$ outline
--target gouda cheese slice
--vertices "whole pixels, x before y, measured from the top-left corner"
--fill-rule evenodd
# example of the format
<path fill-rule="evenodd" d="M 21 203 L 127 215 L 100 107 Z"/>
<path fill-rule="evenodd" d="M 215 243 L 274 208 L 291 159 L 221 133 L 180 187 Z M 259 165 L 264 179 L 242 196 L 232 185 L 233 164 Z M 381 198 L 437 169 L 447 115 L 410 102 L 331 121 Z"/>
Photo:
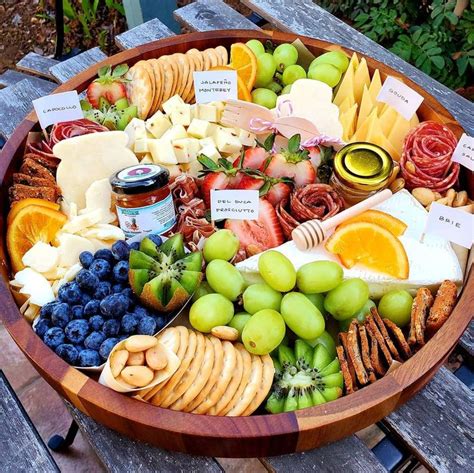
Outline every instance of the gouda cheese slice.
<path fill-rule="evenodd" d="M 355 127 L 357 112 L 358 105 L 354 103 L 350 109 L 340 116 L 340 121 L 343 126 L 343 140 L 348 142 L 354 133 L 355 131 Z"/>
<path fill-rule="evenodd" d="M 345 99 L 349 97 L 351 101 L 351 105 L 355 102 L 354 93 L 354 69 L 349 66 L 345 73 L 343 78 L 339 84 L 337 92 L 333 101 L 335 105 L 340 106 Z"/>
<path fill-rule="evenodd" d="M 351 100 L 349 96 L 347 96 L 342 102 L 340 106 L 339 105 L 340 114 L 346 113 L 351 107 L 352 107 L 353 103 L 351 103 Z"/>
<path fill-rule="evenodd" d="M 349 64 L 349 68 L 351 68 L 355 71 L 359 65 L 359 59 L 356 53 L 353 53 L 353 54 L 350 60 Z"/>
<path fill-rule="evenodd" d="M 368 67 L 365 58 L 362 58 L 359 65 L 356 70 L 354 76 L 354 97 L 357 103 L 360 104 L 362 97 L 364 85 L 369 87 L 370 83 L 370 77 Z"/>
<path fill-rule="evenodd" d="M 360 128 L 358 128 L 356 132 L 352 137 L 350 141 L 353 142 L 359 141 L 366 142 L 368 141 L 368 136 L 370 136 L 372 128 L 374 127 L 374 122 L 378 121 L 377 112 L 375 108 L 366 119 Z"/>
<path fill-rule="evenodd" d="M 398 118 L 400 116 L 396 110 L 392 107 L 387 107 L 384 111 L 380 116 L 381 125 L 384 135 L 388 137 L 389 133 L 393 129 Z"/>
<path fill-rule="evenodd" d="M 393 147 L 395 148 L 398 160 L 401 155 L 403 150 L 403 146 L 405 138 L 411 127 L 410 122 L 406 120 L 400 115 L 399 115 L 392 128 L 387 135 L 388 139 Z"/>
<path fill-rule="evenodd" d="M 364 85 L 362 98 L 361 102 L 358 116 L 357 121 L 357 130 L 363 124 L 365 120 L 369 115 L 374 107 L 374 104 L 372 100 L 370 95 L 369 90 L 366 85 Z"/>

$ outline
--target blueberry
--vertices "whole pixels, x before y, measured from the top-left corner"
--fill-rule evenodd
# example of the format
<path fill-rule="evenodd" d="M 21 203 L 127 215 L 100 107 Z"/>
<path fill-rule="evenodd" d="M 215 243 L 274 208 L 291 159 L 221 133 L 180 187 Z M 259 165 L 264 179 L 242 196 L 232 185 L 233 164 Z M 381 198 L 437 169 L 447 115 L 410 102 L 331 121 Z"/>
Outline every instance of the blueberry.
<path fill-rule="evenodd" d="M 104 299 L 107 296 L 111 293 L 111 283 L 107 281 L 101 281 L 97 286 L 94 292 L 94 298 L 100 300 Z"/>
<path fill-rule="evenodd" d="M 138 324 L 137 332 L 138 334 L 147 335 L 154 335 L 156 332 L 156 323 L 154 319 L 149 316 L 145 316 L 140 319 L 140 320 Z"/>
<path fill-rule="evenodd" d="M 54 308 L 58 303 L 57 301 L 51 301 L 53 302 L 49 302 L 43 306 L 42 307 L 40 313 L 40 317 L 43 319 L 50 319 Z"/>
<path fill-rule="evenodd" d="M 100 307 L 100 301 L 95 299 L 93 299 L 87 303 L 84 308 L 84 316 L 89 317 L 93 316 L 99 313 Z"/>
<path fill-rule="evenodd" d="M 99 283 L 98 277 L 93 273 L 87 269 L 80 270 L 75 279 L 79 287 L 83 290 L 88 292 L 92 292 Z"/>
<path fill-rule="evenodd" d="M 168 321 L 166 317 L 164 316 L 159 316 L 156 315 L 152 316 L 155 321 L 156 325 L 156 329 L 157 331 L 161 329 L 165 326 Z"/>
<path fill-rule="evenodd" d="M 102 280 L 107 279 L 110 275 L 111 270 L 111 266 L 109 262 L 107 260 L 103 259 L 95 259 L 91 264 L 89 268 L 89 270 L 95 274 L 98 278 Z"/>
<path fill-rule="evenodd" d="M 135 314 L 131 313 L 126 313 L 123 317 L 121 321 L 121 332 L 124 333 L 128 334 L 132 334 L 135 332 L 138 325 L 139 319 Z"/>
<path fill-rule="evenodd" d="M 100 315 L 93 315 L 89 320 L 89 324 L 92 329 L 92 330 L 97 331 L 101 330 L 103 326 L 104 322 L 104 320 L 102 316 Z"/>
<path fill-rule="evenodd" d="M 96 350 L 89 349 L 85 349 L 81 351 L 80 350 L 78 358 L 77 365 L 81 367 L 89 367 L 100 366 L 101 362 L 99 354 Z"/>
<path fill-rule="evenodd" d="M 121 335 L 118 337 L 118 341 L 120 342 L 128 338 L 128 335 Z"/>
<path fill-rule="evenodd" d="M 99 351 L 100 356 L 105 360 L 107 359 L 110 353 L 114 347 L 118 342 L 118 338 L 107 338 L 101 345 Z"/>
<path fill-rule="evenodd" d="M 58 299 L 71 305 L 77 304 L 81 302 L 82 293 L 80 288 L 76 282 L 67 282 L 60 287 L 58 293 Z"/>
<path fill-rule="evenodd" d="M 93 254 L 91 252 L 87 251 L 82 251 L 79 256 L 79 260 L 82 266 L 87 269 L 88 268 L 89 268 L 94 258 Z"/>
<path fill-rule="evenodd" d="M 140 242 L 134 242 L 130 244 L 129 245 L 130 250 L 139 250 L 140 246 Z"/>
<path fill-rule="evenodd" d="M 36 325 L 34 329 L 37 334 L 42 339 L 45 333 L 48 329 L 49 329 L 51 324 L 50 320 L 44 318 L 40 318 Z"/>
<path fill-rule="evenodd" d="M 142 306 L 137 305 L 133 311 L 135 315 L 139 318 L 141 318 L 145 316 L 148 316 L 149 314 L 147 310 L 147 309 Z"/>
<path fill-rule="evenodd" d="M 105 339 L 106 338 L 104 334 L 104 333 L 96 331 L 95 331 L 88 335 L 84 341 L 84 346 L 89 349 L 98 350 Z"/>
<path fill-rule="evenodd" d="M 112 264 L 115 263 L 113 253 L 108 249 L 103 248 L 95 252 L 94 256 L 94 260 L 101 259 L 105 260 Z"/>
<path fill-rule="evenodd" d="M 81 303 L 84 307 L 92 298 L 92 296 L 86 293 L 82 293 L 81 299 Z"/>
<path fill-rule="evenodd" d="M 161 245 L 163 241 L 161 237 L 157 234 L 149 234 L 147 237 L 157 246 L 161 246 Z"/>
<path fill-rule="evenodd" d="M 68 304 L 63 302 L 64 303 L 59 303 L 54 307 L 52 312 L 51 319 L 53 326 L 55 326 L 63 328 L 67 325 L 70 320 L 71 316 L 71 310 Z"/>
<path fill-rule="evenodd" d="M 123 240 L 118 240 L 112 245 L 111 250 L 112 253 L 116 260 L 128 260 L 130 249 L 128 244 Z"/>
<path fill-rule="evenodd" d="M 109 318 L 119 318 L 123 316 L 126 312 L 130 303 L 128 298 L 122 294 L 112 294 L 103 299 L 100 304 L 100 310 L 103 315 Z"/>
<path fill-rule="evenodd" d="M 84 341 L 89 332 L 89 323 L 84 319 L 76 319 L 68 323 L 65 329 L 66 336 L 71 342 L 76 344 L 80 343 Z"/>
<path fill-rule="evenodd" d="M 54 349 L 65 341 L 65 337 L 64 333 L 62 329 L 58 327 L 52 327 L 46 331 L 44 335 L 43 340 L 46 345 L 52 349 Z"/>
<path fill-rule="evenodd" d="M 76 305 L 71 308 L 71 315 L 73 319 L 83 319 L 84 317 L 84 307 L 81 305 Z"/>
<path fill-rule="evenodd" d="M 55 351 L 58 356 L 59 356 L 70 365 L 74 365 L 76 362 L 78 358 L 79 353 L 76 347 L 70 344 L 62 344 L 58 346 L 57 347 Z"/>
<path fill-rule="evenodd" d="M 133 304 L 134 296 L 132 289 L 130 287 L 126 287 L 120 292 L 123 294 L 131 300 Z"/>
<path fill-rule="evenodd" d="M 111 293 L 121 293 L 123 291 L 124 287 L 122 284 L 118 283 L 114 284 L 113 284 L 111 288 Z"/>
<path fill-rule="evenodd" d="M 121 325 L 119 321 L 115 319 L 106 320 L 103 326 L 103 330 L 104 334 L 108 337 L 112 337 L 118 335 L 120 328 Z"/>
<path fill-rule="evenodd" d="M 124 283 L 129 280 L 128 279 L 128 275 L 129 265 L 127 261 L 120 261 L 114 266 L 113 271 L 113 275 L 115 280 L 119 283 Z"/>

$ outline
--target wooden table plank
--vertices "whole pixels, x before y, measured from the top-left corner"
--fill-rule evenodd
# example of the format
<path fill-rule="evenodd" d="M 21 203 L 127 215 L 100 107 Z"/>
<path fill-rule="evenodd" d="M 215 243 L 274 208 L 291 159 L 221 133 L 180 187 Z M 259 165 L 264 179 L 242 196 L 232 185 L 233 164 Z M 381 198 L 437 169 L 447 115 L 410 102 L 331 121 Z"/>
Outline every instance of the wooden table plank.
<path fill-rule="evenodd" d="M 185 454 L 165 451 L 142 442 L 132 440 L 99 424 L 70 405 L 66 403 L 82 432 L 86 437 L 98 456 L 109 471 L 118 473 L 139 471 L 140 473 L 155 472 L 165 473 L 170 472 L 174 473 L 179 471 L 186 472 L 203 472 L 217 473 L 222 471 L 218 464 L 213 458 L 193 456 Z"/>
<path fill-rule="evenodd" d="M 15 84 L 22 80 L 27 79 L 34 83 L 46 85 L 47 84 L 53 84 L 50 81 L 34 76 L 13 70 L 7 70 L 2 74 L 0 76 L 0 87 L 7 87 Z"/>
<path fill-rule="evenodd" d="M 429 384 L 418 394 L 401 407 L 385 418 L 383 422 L 413 451 L 414 455 L 428 467 L 438 472 L 463 472 L 471 471 L 474 464 L 473 434 L 472 425 L 474 417 L 474 393 L 448 370 L 442 367 Z"/>
<path fill-rule="evenodd" d="M 474 356 L 474 321 L 471 321 L 471 322 L 468 327 L 459 341 L 459 345 L 471 356 Z"/>
<path fill-rule="evenodd" d="M 175 33 L 157 18 L 155 18 L 120 34 L 115 37 L 115 42 L 118 47 L 123 50 L 128 49 L 160 39 L 175 35 Z"/>
<path fill-rule="evenodd" d="M 250 29 L 259 30 L 260 28 L 235 10 L 220 0 L 199 0 L 174 11 L 174 16 L 176 20 L 193 31 L 207 31 L 219 29 Z"/>
<path fill-rule="evenodd" d="M 0 471 L 3 473 L 12 473 L 33 471 L 36 473 L 47 473 L 60 471 L 46 446 L 39 435 L 2 371 L 0 371 L 0 448 L 1 452 L 0 457 Z"/>
<path fill-rule="evenodd" d="M 107 58 L 107 55 L 102 52 L 98 46 L 57 64 L 50 68 L 50 71 L 55 78 L 61 83 L 65 82 L 80 72 L 90 67 L 90 66 Z"/>
<path fill-rule="evenodd" d="M 282 0 L 241 0 L 246 5 L 282 31 L 300 34 L 336 43 L 355 50 L 380 61 L 405 75 L 421 86 L 429 93 L 436 97 L 455 117 L 461 124 L 469 135 L 474 136 L 474 104 L 470 102 L 430 77 L 343 22 L 317 5 L 311 0 L 296 0 L 292 1 Z"/>
<path fill-rule="evenodd" d="M 30 52 L 21 59 L 15 66 L 20 70 L 39 75 L 51 79 L 56 80 L 54 76 L 50 73 L 50 68 L 60 63 L 59 61 L 54 59 L 43 56 L 33 52 Z"/>

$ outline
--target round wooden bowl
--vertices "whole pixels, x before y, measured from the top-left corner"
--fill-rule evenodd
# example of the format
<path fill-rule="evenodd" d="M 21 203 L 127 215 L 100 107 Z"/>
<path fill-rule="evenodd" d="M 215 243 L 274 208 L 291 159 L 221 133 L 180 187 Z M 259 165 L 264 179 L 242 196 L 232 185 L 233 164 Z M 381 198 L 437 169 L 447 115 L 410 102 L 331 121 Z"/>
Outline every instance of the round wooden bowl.
<path fill-rule="evenodd" d="M 0 316 L 7 329 L 17 344 L 38 371 L 57 392 L 79 409 L 97 421 L 130 437 L 151 443 L 166 449 L 194 454 L 224 457 L 256 457 L 296 452 L 314 448 L 342 438 L 378 421 L 409 399 L 429 381 L 452 350 L 471 319 L 474 305 L 474 273 L 470 272 L 456 307 L 447 322 L 419 352 L 393 372 L 382 379 L 350 395 L 320 406 L 278 415 L 258 415 L 247 417 L 225 417 L 199 416 L 156 407 L 118 393 L 99 384 L 85 374 L 69 366 L 42 342 L 19 312 L 8 286 L 8 265 L 5 247 L 5 225 L 8 208 L 7 192 L 13 172 L 19 167 L 27 134 L 38 124 L 35 114 L 31 113 L 19 126 L 4 147 L 0 162 L 1 201 L 4 207 L 0 217 L 1 250 L 0 259 L 2 277 L 0 281 Z M 236 41 L 246 41 L 251 38 L 270 39 L 276 43 L 293 41 L 297 36 L 282 33 L 234 30 L 182 35 L 158 41 L 122 52 L 95 65 L 59 87 L 57 91 L 84 90 L 96 74 L 98 67 L 107 63 L 114 65 L 125 62 L 132 64 L 140 60 L 195 48 L 202 49 L 219 45 L 229 46 Z M 459 137 L 463 130 L 448 111 L 413 82 L 403 77 L 403 80 L 426 98 L 418 111 L 422 120 L 431 119 L 444 123 Z M 301 38 L 310 50 L 317 54 L 341 47 L 310 38 Z M 370 58 L 366 58 L 370 69 L 378 68 L 383 75 L 401 76 L 397 72 Z"/>

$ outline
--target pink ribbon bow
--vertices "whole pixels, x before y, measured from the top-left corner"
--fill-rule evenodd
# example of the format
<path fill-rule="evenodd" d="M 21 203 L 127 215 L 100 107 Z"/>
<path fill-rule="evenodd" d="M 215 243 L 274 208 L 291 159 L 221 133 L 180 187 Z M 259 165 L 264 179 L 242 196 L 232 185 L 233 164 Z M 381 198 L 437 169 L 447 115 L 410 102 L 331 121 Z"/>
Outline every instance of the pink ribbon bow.
<path fill-rule="evenodd" d="M 347 143 L 338 138 L 331 137 L 327 135 L 322 134 L 314 137 L 304 141 L 300 146 L 302 148 L 309 148 L 321 145 L 339 145 L 343 146 Z"/>
<path fill-rule="evenodd" d="M 278 133 L 278 123 L 256 117 L 251 119 L 249 124 L 251 131 L 258 134 L 268 132 Z M 276 119 L 280 118 L 283 112 L 283 108 L 286 104 L 288 107 L 288 114 L 286 115 L 291 115 L 293 111 L 291 101 L 287 99 L 280 102 L 275 110 L 276 115 Z"/>

